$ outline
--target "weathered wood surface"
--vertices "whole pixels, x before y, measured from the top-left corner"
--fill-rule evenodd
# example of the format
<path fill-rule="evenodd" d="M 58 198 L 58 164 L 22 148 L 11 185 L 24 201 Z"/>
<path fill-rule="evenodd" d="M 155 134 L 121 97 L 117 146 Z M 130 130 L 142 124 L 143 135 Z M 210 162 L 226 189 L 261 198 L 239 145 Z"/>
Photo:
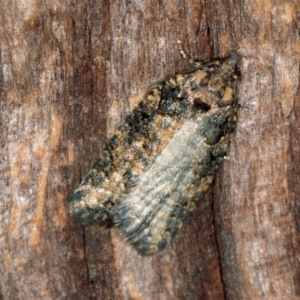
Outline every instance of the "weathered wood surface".
<path fill-rule="evenodd" d="M 0 299 L 93 299 L 300 299 L 299 249 L 300 183 L 300 145 L 299 44 L 300 10 L 299 1 L 221 1 L 171 0 L 155 1 L 83 1 L 11 2 L 1 0 L 1 60 L 0 85 L 1 89 L 0 224 Z M 223 165 L 212 187 L 191 218 L 167 249 L 155 257 L 142 258 L 126 244 L 116 230 L 95 227 L 84 229 L 73 221 L 68 212 L 68 202 L 72 193 L 97 157 L 106 139 L 153 84 L 177 73 L 190 70 L 191 66 L 180 57 L 176 40 L 181 40 L 186 50 L 196 59 L 207 60 L 214 57 L 226 57 L 233 49 L 240 48 L 245 55 L 240 64 L 241 74 L 237 92 L 241 106 L 237 128 L 230 148 L 229 159 Z"/>

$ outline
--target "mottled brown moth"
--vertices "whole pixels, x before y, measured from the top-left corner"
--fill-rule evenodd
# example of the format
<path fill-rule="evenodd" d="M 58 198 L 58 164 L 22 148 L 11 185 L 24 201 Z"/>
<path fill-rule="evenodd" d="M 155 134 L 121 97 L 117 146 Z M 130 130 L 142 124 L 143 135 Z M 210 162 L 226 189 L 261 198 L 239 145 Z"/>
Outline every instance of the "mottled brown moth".
<path fill-rule="evenodd" d="M 236 66 L 240 57 L 234 54 L 224 61 L 214 61 L 207 64 L 197 63 L 197 70 L 186 74 L 179 74 L 155 87 L 134 110 L 106 144 L 104 150 L 73 196 L 70 206 L 71 213 L 77 221 L 86 226 L 90 224 L 117 225 L 127 240 L 139 252 L 144 255 L 154 254 L 165 248 L 185 221 L 195 209 L 198 202 L 207 190 L 225 156 L 236 121 L 237 113 L 237 104 L 233 91 L 233 82 L 236 77 Z"/>

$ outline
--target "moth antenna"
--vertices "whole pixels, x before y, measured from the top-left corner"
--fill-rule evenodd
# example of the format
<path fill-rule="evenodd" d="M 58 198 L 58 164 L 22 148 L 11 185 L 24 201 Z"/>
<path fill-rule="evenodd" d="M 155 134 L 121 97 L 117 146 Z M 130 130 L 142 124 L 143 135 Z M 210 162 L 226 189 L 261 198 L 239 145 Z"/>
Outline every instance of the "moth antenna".
<path fill-rule="evenodd" d="M 182 42 L 179 40 L 178 39 L 178 44 L 181 56 L 185 59 L 189 61 L 190 64 L 198 68 L 204 67 L 203 63 L 196 61 L 186 54 L 186 53 L 183 48 Z"/>
<path fill-rule="evenodd" d="M 211 62 L 205 63 L 200 62 L 195 60 L 186 54 L 186 53 L 183 48 L 182 44 L 180 40 L 178 40 L 179 50 L 180 48 L 180 53 L 184 59 L 188 60 L 189 63 L 198 69 L 209 70 L 211 66 L 218 65 L 220 65 L 220 62 L 218 61 Z"/>

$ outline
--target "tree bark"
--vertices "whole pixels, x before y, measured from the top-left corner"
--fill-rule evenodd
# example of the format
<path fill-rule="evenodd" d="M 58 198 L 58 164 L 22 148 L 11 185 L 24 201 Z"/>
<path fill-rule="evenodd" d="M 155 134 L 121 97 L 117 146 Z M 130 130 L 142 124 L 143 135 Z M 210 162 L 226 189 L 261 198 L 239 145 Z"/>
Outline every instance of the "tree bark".
<path fill-rule="evenodd" d="M 300 48 L 299 36 L 300 22 L 300 4 L 297 0 L 244 1 L 220 0 L 84 1 L 11 2 L 1 0 L 0 65 L 1 108 L 0 113 L 1 134 L 0 187 L 1 192 L 0 213 L 0 299 L 270 299 L 300 299 L 299 247 L 300 185 L 300 116 L 299 68 Z M 100 153 L 105 141 L 153 85 L 177 73 L 191 71 L 191 66 L 180 55 L 177 40 L 182 40 L 185 49 L 195 59 L 207 61 L 216 57 L 226 57 L 237 48 L 242 54 L 237 92 L 240 106 L 237 125 L 228 154 L 230 159 L 225 161 L 213 184 L 199 206 L 168 248 L 154 257 L 141 257 L 126 243 L 117 230 L 98 227 L 82 227 L 73 220 L 68 211 L 69 198 Z"/>

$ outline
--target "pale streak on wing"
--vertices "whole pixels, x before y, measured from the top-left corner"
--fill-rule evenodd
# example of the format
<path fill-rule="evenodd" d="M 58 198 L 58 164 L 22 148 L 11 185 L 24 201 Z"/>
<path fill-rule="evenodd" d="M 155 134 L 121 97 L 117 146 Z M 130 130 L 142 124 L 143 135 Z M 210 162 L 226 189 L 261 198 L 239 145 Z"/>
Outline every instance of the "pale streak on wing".
<path fill-rule="evenodd" d="M 180 201 L 186 192 L 189 186 L 193 185 L 197 179 L 194 172 L 200 162 L 201 158 L 205 156 L 205 147 L 203 147 L 205 140 L 202 131 L 202 114 L 199 113 L 191 119 L 185 122 L 156 159 L 151 168 L 142 175 L 138 184 L 128 196 L 123 203 L 115 207 L 113 212 L 116 216 L 117 222 L 125 236 L 133 245 L 135 242 L 138 249 L 139 240 L 143 239 L 141 247 L 154 245 L 158 243 L 162 240 L 169 242 L 173 234 L 181 225 L 183 220 L 178 219 L 176 224 L 170 225 L 170 229 L 167 232 L 168 223 L 171 212 L 178 206 L 178 213 L 185 208 L 180 207 Z"/>

